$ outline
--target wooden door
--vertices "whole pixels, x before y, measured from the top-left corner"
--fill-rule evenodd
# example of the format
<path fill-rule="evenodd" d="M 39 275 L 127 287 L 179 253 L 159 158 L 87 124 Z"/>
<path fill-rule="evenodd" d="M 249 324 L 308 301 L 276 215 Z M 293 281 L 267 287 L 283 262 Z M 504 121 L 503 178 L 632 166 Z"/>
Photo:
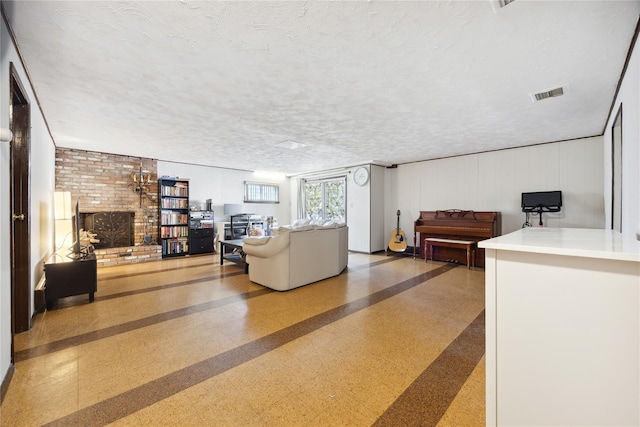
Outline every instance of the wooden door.
<path fill-rule="evenodd" d="M 12 309 L 12 335 L 18 333 L 29 330 L 31 326 L 31 306 L 30 241 L 30 212 L 29 208 L 30 172 L 29 160 L 30 156 L 30 106 L 24 90 L 13 64 L 11 64 L 10 77 L 10 126 L 13 133 L 10 149 L 11 206 L 12 214 L 11 241 L 11 287 Z M 12 339 L 12 360 L 13 358 L 13 337 Z"/>

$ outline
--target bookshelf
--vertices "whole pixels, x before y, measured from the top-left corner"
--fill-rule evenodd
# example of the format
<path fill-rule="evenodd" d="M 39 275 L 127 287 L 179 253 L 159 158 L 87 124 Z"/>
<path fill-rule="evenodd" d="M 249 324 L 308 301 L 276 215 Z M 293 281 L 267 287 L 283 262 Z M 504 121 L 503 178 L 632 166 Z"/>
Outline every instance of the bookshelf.
<path fill-rule="evenodd" d="M 159 179 L 159 204 L 160 216 L 159 237 L 162 247 L 162 258 L 181 256 L 189 254 L 188 244 L 189 238 L 189 181 L 185 179 L 170 178 L 164 177 Z"/>

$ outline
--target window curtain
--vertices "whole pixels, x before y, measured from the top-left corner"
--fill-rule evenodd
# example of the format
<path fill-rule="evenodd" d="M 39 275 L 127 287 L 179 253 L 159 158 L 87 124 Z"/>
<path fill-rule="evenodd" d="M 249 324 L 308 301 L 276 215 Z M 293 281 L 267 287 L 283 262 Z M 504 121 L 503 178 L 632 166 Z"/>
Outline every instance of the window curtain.
<path fill-rule="evenodd" d="M 297 181 L 297 194 L 297 219 L 302 219 L 306 218 L 305 205 L 306 207 L 305 192 L 305 188 L 306 180 L 302 178 L 298 178 Z"/>

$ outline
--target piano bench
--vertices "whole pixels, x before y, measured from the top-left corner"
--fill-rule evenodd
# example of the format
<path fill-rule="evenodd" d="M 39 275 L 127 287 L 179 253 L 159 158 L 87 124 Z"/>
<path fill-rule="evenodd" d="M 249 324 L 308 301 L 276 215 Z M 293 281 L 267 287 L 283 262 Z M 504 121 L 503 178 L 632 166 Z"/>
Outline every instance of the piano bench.
<path fill-rule="evenodd" d="M 468 269 L 475 265 L 475 252 L 477 248 L 477 242 L 473 241 L 436 238 L 425 238 L 424 241 L 426 247 L 425 254 L 425 263 L 429 259 L 433 260 L 433 247 L 435 246 L 451 248 L 462 249 L 466 250 L 467 256 L 467 265 Z"/>

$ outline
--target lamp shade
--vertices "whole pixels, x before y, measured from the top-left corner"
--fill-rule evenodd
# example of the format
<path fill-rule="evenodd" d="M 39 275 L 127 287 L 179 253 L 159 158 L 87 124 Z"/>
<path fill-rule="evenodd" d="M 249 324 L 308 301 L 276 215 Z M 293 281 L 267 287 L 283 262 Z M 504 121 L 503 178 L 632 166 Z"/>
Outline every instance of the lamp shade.
<path fill-rule="evenodd" d="M 56 250 L 65 248 L 65 242 L 67 249 L 72 243 L 73 225 L 71 219 L 66 219 L 62 220 L 55 220 L 55 240 Z"/>
<path fill-rule="evenodd" d="M 13 139 L 13 135 L 11 130 L 6 128 L 0 128 L 0 142 L 9 142 Z"/>
<path fill-rule="evenodd" d="M 70 219 L 72 218 L 71 201 L 71 193 L 64 191 L 56 191 L 54 194 L 54 216 L 56 220 Z"/>

